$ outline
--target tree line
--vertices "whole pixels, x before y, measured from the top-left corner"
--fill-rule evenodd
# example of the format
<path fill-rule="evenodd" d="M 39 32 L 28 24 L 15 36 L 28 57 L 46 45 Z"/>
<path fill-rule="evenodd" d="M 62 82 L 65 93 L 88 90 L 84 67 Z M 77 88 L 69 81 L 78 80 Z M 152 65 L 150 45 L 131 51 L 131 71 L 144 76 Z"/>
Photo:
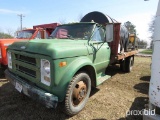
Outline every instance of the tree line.
<path fill-rule="evenodd" d="M 6 33 L 0 32 L 0 39 L 12 38 L 14 37 Z"/>
<path fill-rule="evenodd" d="M 138 45 L 138 48 L 143 49 L 145 49 L 146 48 L 148 43 L 146 43 L 148 42 L 139 38 L 137 33 L 136 26 L 132 23 L 129 21 L 125 22 L 124 24 L 128 30 L 130 34 L 135 34 L 136 36 L 136 41 Z"/>

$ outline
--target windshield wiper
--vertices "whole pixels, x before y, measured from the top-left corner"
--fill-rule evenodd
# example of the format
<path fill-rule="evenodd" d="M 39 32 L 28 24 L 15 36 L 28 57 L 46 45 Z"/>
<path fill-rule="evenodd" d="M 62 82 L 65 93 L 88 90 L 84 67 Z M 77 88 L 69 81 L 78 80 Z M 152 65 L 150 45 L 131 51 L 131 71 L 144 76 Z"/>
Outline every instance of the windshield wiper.
<path fill-rule="evenodd" d="M 70 35 L 61 34 L 62 36 L 66 36 L 68 38 L 74 40 L 74 38 Z"/>
<path fill-rule="evenodd" d="M 67 35 L 68 38 L 74 40 L 74 39 L 71 35 Z"/>

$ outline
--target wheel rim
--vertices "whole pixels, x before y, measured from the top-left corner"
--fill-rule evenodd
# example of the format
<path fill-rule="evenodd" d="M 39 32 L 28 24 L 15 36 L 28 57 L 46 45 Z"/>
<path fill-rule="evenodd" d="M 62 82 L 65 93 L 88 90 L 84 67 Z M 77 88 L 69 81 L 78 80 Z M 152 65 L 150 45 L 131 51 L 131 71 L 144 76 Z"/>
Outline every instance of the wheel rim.
<path fill-rule="evenodd" d="M 77 106 L 85 99 L 87 92 L 87 87 L 85 83 L 83 82 L 85 81 L 79 81 L 75 86 L 74 90 L 73 91 L 72 98 L 72 102 L 73 106 Z"/>

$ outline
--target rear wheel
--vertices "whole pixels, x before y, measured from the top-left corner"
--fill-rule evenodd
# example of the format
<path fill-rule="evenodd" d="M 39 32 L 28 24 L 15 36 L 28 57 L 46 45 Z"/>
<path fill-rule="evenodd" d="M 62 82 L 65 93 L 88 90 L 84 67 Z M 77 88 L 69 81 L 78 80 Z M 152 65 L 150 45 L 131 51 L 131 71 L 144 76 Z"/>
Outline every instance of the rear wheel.
<path fill-rule="evenodd" d="M 125 72 L 125 60 L 122 60 L 120 63 L 120 67 L 121 71 Z"/>
<path fill-rule="evenodd" d="M 126 59 L 126 63 L 125 68 L 126 66 L 125 70 L 126 68 L 126 72 L 131 72 L 132 68 L 132 67 L 134 64 L 134 56 L 132 56 L 127 58 Z"/>
<path fill-rule="evenodd" d="M 131 72 L 132 71 L 132 67 L 134 64 L 134 56 L 129 57 L 125 58 L 125 60 L 121 61 L 120 64 L 120 69 L 124 72 Z"/>
<path fill-rule="evenodd" d="M 75 115 L 76 114 L 81 111 L 84 107 L 89 97 L 91 89 L 91 82 L 90 78 L 87 73 L 83 72 L 79 73 L 73 77 L 73 78 L 68 87 L 67 94 L 66 92 L 65 105 L 65 113 L 71 116 Z"/>

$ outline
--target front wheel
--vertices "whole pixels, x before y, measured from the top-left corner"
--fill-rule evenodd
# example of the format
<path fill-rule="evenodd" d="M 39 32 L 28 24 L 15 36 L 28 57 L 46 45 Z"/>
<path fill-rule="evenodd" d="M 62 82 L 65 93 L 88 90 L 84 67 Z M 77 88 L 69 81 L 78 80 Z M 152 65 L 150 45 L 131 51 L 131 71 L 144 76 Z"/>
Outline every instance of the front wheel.
<path fill-rule="evenodd" d="M 87 73 L 83 72 L 81 72 L 74 76 L 68 87 L 65 99 L 65 113 L 71 116 L 75 115 L 76 114 L 81 111 L 84 107 L 89 97 L 91 89 L 91 82 L 90 78 Z"/>
<path fill-rule="evenodd" d="M 4 77 L 4 72 L 7 68 L 7 66 L 5 65 L 0 64 L 0 77 Z"/>
<path fill-rule="evenodd" d="M 4 76 L 3 75 L 3 72 L 5 72 L 1 69 L 3 68 L 0 68 L 0 77 Z"/>

